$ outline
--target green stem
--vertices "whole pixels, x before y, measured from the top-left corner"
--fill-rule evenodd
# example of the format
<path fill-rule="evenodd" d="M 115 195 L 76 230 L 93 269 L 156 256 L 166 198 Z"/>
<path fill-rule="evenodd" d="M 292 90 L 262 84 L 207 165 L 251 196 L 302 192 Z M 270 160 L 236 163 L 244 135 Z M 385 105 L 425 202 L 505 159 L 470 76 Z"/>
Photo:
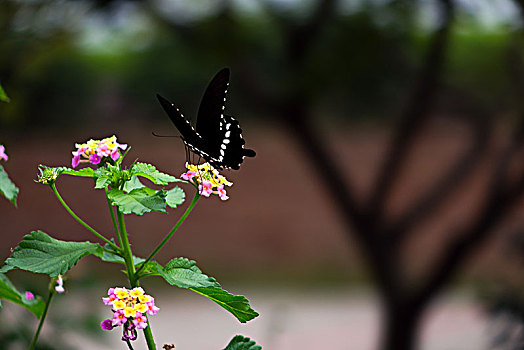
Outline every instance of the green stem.
<path fill-rule="evenodd" d="M 194 208 L 198 200 L 201 196 L 197 191 L 192 201 L 189 206 L 184 213 L 158 246 L 154 250 L 149 256 L 141 265 L 136 272 L 138 274 L 144 267 L 158 252 L 170 239 L 186 219 L 191 212 Z"/>
<path fill-rule="evenodd" d="M 126 265 L 129 280 L 132 287 L 136 287 L 135 284 L 136 280 L 135 279 L 135 268 L 131 249 L 126 229 L 124 218 L 124 214 L 117 208 L 117 215 L 120 231 L 119 239 L 121 239 L 124 258 Z"/>
<path fill-rule="evenodd" d="M 114 214 L 113 208 L 111 204 L 111 202 L 108 196 L 108 190 L 106 186 L 104 189 L 107 202 L 111 217 L 115 232 L 118 236 L 119 229 L 118 231 L 118 228 Z M 122 245 L 122 242 L 119 243 Z"/>
<path fill-rule="evenodd" d="M 133 348 L 131 343 L 129 339 L 126 339 L 125 341 L 128 346 L 128 347 L 130 350 L 134 350 L 134 348 Z"/>
<path fill-rule="evenodd" d="M 99 233 L 91 227 L 76 215 L 65 202 L 60 195 L 54 183 L 50 185 L 50 186 L 52 190 L 62 205 L 71 216 L 87 229 L 94 234 L 99 238 L 107 243 L 115 249 L 115 250 L 120 251 L 120 248 L 115 244 L 105 237 Z"/>
<path fill-rule="evenodd" d="M 49 290 L 49 294 L 47 299 L 46 302 L 42 316 L 41 316 L 37 330 L 34 336 L 31 344 L 29 349 L 34 350 L 40 334 L 42 328 L 49 308 L 52 298 L 55 294 L 54 285 L 56 282 L 56 278 L 53 278 L 50 283 Z"/>
<path fill-rule="evenodd" d="M 143 329 L 143 331 L 146 341 L 149 350 L 156 350 L 156 344 L 155 344 L 151 328 L 149 320 L 148 321 L 148 325 L 147 327 Z"/>
<path fill-rule="evenodd" d="M 117 207 L 117 217 L 120 230 L 119 238 L 121 239 L 122 243 L 122 248 L 124 252 L 124 259 L 126 264 L 128 275 L 129 281 L 132 288 L 139 287 L 139 282 L 136 278 L 136 272 L 132 252 L 129 241 L 124 220 L 124 216 L 121 211 Z M 143 330 L 146 341 L 149 350 L 156 350 L 156 345 L 152 333 L 150 325 Z"/>

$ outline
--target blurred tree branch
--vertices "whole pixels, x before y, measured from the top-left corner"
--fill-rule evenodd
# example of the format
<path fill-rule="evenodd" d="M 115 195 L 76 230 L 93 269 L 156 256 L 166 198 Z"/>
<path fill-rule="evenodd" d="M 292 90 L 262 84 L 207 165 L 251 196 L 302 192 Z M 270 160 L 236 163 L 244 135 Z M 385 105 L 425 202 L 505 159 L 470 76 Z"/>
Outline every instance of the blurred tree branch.
<path fill-rule="evenodd" d="M 490 186 L 481 210 L 474 221 L 457 233 L 426 273 L 413 287 L 400 262 L 400 247 L 418 224 L 433 213 L 457 189 L 468 179 L 487 151 L 493 127 L 491 117 L 481 114 L 480 118 L 471 117 L 466 119 L 472 130 L 470 147 L 452 165 L 419 199 L 398 218 L 391 220 L 387 218 L 384 208 L 418 136 L 430 117 L 443 69 L 454 11 L 453 3 L 449 0 L 439 0 L 442 9 L 441 24 L 430 42 L 424 65 L 420 72 L 409 102 L 391 143 L 368 200 L 364 203 L 359 203 L 356 198 L 351 175 L 339 168 L 326 143 L 313 123 L 307 104 L 307 99 L 299 87 L 282 101 L 276 101 L 256 88 L 249 78 L 244 77 L 243 82 L 248 81 L 255 100 L 262 101 L 276 108 L 278 117 L 287 124 L 288 129 L 300 144 L 313 168 L 321 172 L 320 178 L 336 203 L 348 228 L 347 233 L 356 237 L 376 279 L 384 301 L 386 313 L 382 349 L 412 349 L 415 345 L 416 330 L 419 324 L 420 316 L 431 299 L 445 286 L 463 263 L 494 231 L 495 226 L 505 217 L 524 191 L 524 177 L 509 186 L 503 174 L 507 173 L 511 159 L 519 147 L 515 140 L 505 150 L 501 160 L 492 168 Z M 301 28 L 287 29 L 284 35 L 288 40 L 285 61 L 296 82 L 304 72 L 301 64 L 314 45 L 314 39 L 333 15 L 333 1 L 320 1 L 315 15 Z"/>
<path fill-rule="evenodd" d="M 453 10 L 451 0 L 440 0 L 443 10 L 441 27 L 436 32 L 430 44 L 425 61 L 425 65 L 421 71 L 417 82 L 413 91 L 411 100 L 401 119 L 398 129 L 390 146 L 381 171 L 380 171 L 372 193 L 369 205 L 370 210 L 377 216 L 381 216 L 386 199 L 393 185 L 397 179 L 399 172 L 403 165 L 407 154 L 411 147 L 416 136 L 427 120 L 434 101 L 435 94 L 438 84 L 438 80 L 442 70 L 451 25 Z"/>

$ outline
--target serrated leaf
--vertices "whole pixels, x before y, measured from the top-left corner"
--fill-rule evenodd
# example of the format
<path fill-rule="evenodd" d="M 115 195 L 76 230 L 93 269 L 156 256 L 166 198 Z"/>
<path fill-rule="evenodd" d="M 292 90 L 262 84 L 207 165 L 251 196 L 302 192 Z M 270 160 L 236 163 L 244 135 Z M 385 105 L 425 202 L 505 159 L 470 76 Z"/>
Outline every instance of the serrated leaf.
<path fill-rule="evenodd" d="M 183 181 L 175 177 L 161 172 L 156 169 L 153 165 L 145 163 L 137 162 L 131 169 L 132 175 L 145 177 L 154 183 L 160 185 L 166 185 L 173 182 L 178 182 Z"/>
<path fill-rule="evenodd" d="M 100 177 L 96 178 L 95 185 L 95 189 L 101 189 L 105 188 L 111 184 L 111 178 L 106 176 L 102 176 L 104 177 Z"/>
<path fill-rule="evenodd" d="M 120 263 L 125 264 L 125 262 L 124 258 L 120 256 L 115 253 L 108 252 L 107 250 L 104 250 L 102 256 L 99 258 L 103 261 L 107 262 Z M 133 261 L 135 266 L 145 261 L 145 259 L 139 257 L 133 256 Z M 110 246 L 106 243 L 105 248 L 107 248 Z"/>
<path fill-rule="evenodd" d="M 141 188 L 146 186 L 142 184 L 137 176 L 132 176 L 130 180 L 125 182 L 123 189 L 124 191 L 128 193 L 135 189 Z"/>
<path fill-rule="evenodd" d="M 145 213 L 153 211 L 162 212 L 166 213 L 166 204 L 165 197 L 166 195 L 164 190 L 156 191 L 146 187 L 144 187 L 135 189 L 128 193 L 124 193 L 123 191 L 116 189 L 112 189 L 108 192 L 108 196 L 111 201 L 119 207 L 120 211 L 125 214 L 129 214 L 133 213 L 137 215 L 142 215 Z"/>
<path fill-rule="evenodd" d="M 60 167 L 56 169 L 60 170 L 62 174 L 73 175 L 71 176 L 90 177 L 94 177 L 94 171 L 93 169 L 88 167 L 76 170 L 70 168 Z"/>
<path fill-rule="evenodd" d="M 41 231 L 34 231 L 24 237 L 24 238 L 15 249 L 12 255 L 6 260 L 5 264 L 21 269 L 36 273 L 45 273 L 52 277 L 65 274 L 70 269 L 82 258 L 91 254 L 102 256 L 103 251 L 101 245 L 89 242 L 74 242 L 57 240 L 53 238 Z"/>
<path fill-rule="evenodd" d="M 10 99 L 5 92 L 2 86 L 0 84 L 0 101 L 6 102 L 10 102 Z"/>
<path fill-rule="evenodd" d="M 180 288 L 216 287 L 221 287 L 215 279 L 204 274 L 202 272 L 196 265 L 195 261 L 184 258 L 175 258 L 168 262 L 162 269 L 161 265 L 157 265 L 157 273 L 166 280 L 169 284 L 174 285 Z"/>
<path fill-rule="evenodd" d="M 38 295 L 34 300 L 29 300 L 22 294 L 18 291 L 4 273 L 0 273 L 0 299 L 2 299 L 10 301 L 24 307 L 34 314 L 37 318 L 41 317 L 45 306 L 45 302 Z"/>
<path fill-rule="evenodd" d="M 236 335 L 230 342 L 226 347 L 224 350 L 261 350 L 262 348 L 261 346 L 257 345 L 255 341 L 241 335 Z"/>
<path fill-rule="evenodd" d="M 112 178 L 112 174 L 107 168 L 103 167 L 102 168 L 98 168 L 94 173 L 95 183 L 95 189 L 101 189 L 105 188 L 111 184 Z"/>
<path fill-rule="evenodd" d="M 192 288 L 190 289 L 210 299 L 231 313 L 242 323 L 246 322 L 253 319 L 259 315 L 257 312 L 250 307 L 249 302 L 244 296 L 231 294 L 225 290 L 224 290 L 219 287 L 209 287 L 207 288 Z"/>
<path fill-rule="evenodd" d="M 185 199 L 185 195 L 184 191 L 180 188 L 179 187 L 175 187 L 167 191 L 166 200 L 167 205 L 171 207 L 171 208 L 175 208 L 183 203 Z"/>
<path fill-rule="evenodd" d="M 16 199 L 17 201 L 17 196 L 19 192 L 19 190 L 15 184 L 11 181 L 7 173 L 1 165 L 0 168 L 0 193 L 6 198 L 13 203 L 13 205 L 17 206 Z"/>
<path fill-rule="evenodd" d="M 0 273 L 4 273 L 4 274 L 10 271 L 11 270 L 15 269 L 15 268 L 9 265 L 5 265 L 0 268 Z"/>

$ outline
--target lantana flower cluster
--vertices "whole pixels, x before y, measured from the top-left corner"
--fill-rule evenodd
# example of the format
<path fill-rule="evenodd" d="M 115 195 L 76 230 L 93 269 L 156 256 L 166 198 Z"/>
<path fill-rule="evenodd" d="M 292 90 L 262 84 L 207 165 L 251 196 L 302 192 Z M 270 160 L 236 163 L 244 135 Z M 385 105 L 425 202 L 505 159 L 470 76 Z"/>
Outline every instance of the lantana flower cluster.
<path fill-rule="evenodd" d="M 2 145 L 0 145 L 0 160 L 2 159 L 6 161 L 8 160 L 8 157 L 6 153 L 5 152 L 5 147 Z"/>
<path fill-rule="evenodd" d="M 122 287 L 108 289 L 108 296 L 102 298 L 104 305 L 112 305 L 113 316 L 111 319 L 107 319 L 101 322 L 101 328 L 105 330 L 111 330 L 116 327 L 123 326 L 123 341 L 131 340 L 135 340 L 137 336 L 136 329 L 143 329 L 148 326 L 145 314 L 154 315 L 160 310 L 155 305 L 153 297 L 145 293 L 141 287 L 137 287 L 130 290 Z"/>
<path fill-rule="evenodd" d="M 110 158 L 115 162 L 120 156 L 120 150 L 124 150 L 127 148 L 127 144 L 119 144 L 115 135 L 101 140 L 94 140 L 92 139 L 82 144 L 77 144 L 74 146 L 78 149 L 72 152 L 73 156 L 72 161 L 72 167 L 74 168 L 82 162 L 88 162 L 95 165 L 99 164 L 104 158 Z"/>
<path fill-rule="evenodd" d="M 198 187 L 198 190 L 201 195 L 208 197 L 212 194 L 218 195 L 221 200 L 226 200 L 229 198 L 226 193 L 225 186 L 232 186 L 232 183 L 230 182 L 223 176 L 213 166 L 206 162 L 206 163 L 195 165 L 187 163 L 185 165 L 188 171 L 182 174 L 181 178 L 189 182 Z"/>

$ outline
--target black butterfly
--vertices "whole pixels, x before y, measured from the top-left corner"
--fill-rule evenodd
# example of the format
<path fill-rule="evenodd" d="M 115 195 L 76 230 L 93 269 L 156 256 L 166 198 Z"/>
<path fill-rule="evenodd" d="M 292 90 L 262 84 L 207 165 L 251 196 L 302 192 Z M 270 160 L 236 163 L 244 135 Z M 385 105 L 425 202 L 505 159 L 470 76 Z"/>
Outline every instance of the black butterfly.
<path fill-rule="evenodd" d="M 237 170 L 245 157 L 254 157 L 256 154 L 254 150 L 244 148 L 245 141 L 242 136 L 242 131 L 237 120 L 230 116 L 224 114 L 227 89 L 229 84 L 229 68 L 224 68 L 217 73 L 209 84 L 203 96 L 198 111 L 195 130 L 174 104 L 157 94 L 157 98 L 164 109 L 181 134 L 181 138 L 186 146 L 191 151 L 204 159 L 217 169 L 231 168 Z"/>

